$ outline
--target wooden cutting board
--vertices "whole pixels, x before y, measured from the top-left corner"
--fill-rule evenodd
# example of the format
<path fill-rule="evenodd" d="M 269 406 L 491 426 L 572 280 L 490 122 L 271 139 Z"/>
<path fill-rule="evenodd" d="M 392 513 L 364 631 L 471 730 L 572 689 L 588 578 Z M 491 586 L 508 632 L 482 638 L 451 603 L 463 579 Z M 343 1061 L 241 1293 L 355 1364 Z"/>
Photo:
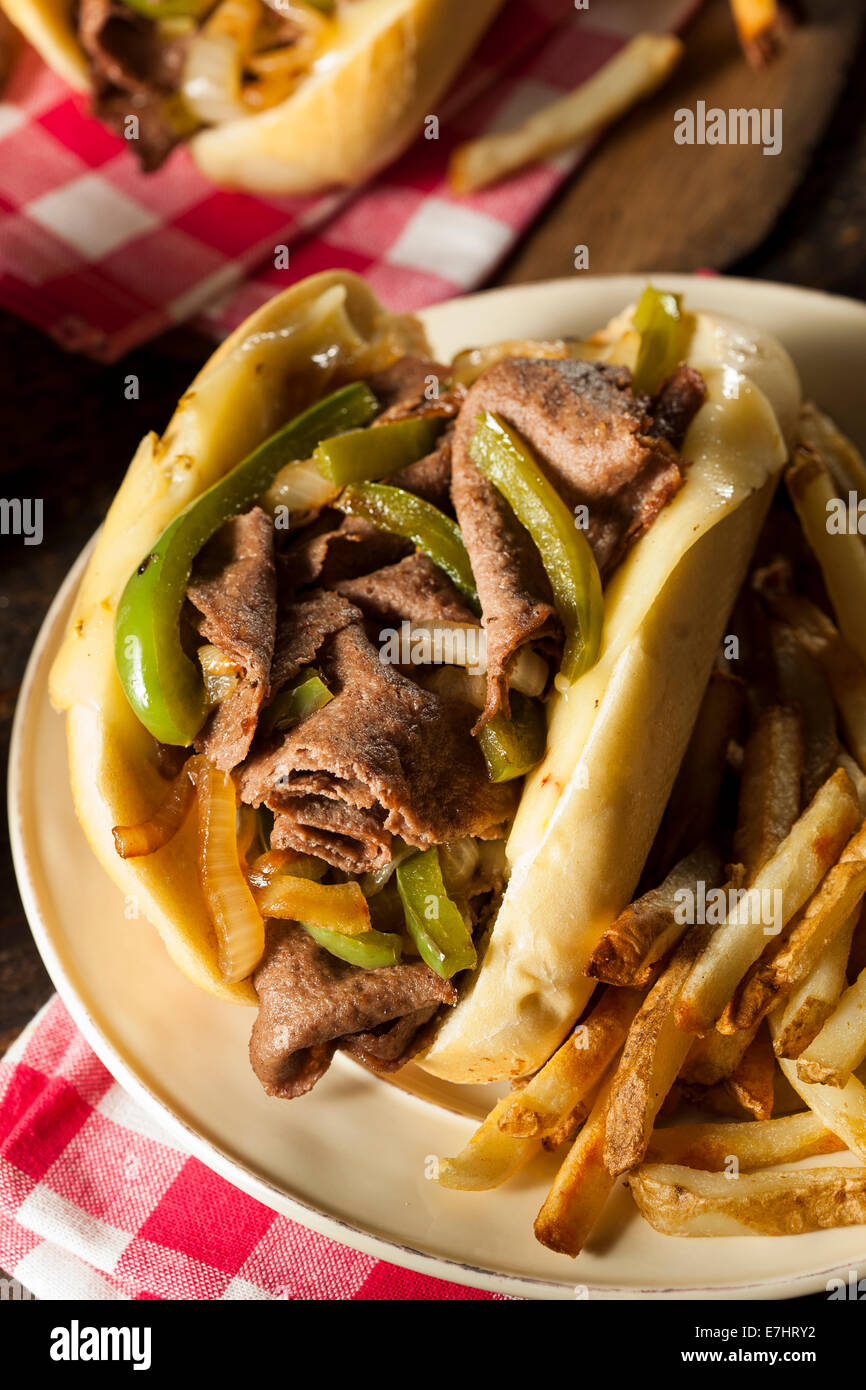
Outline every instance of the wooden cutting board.
<path fill-rule="evenodd" d="M 864 14 L 863 0 L 809 0 L 801 6 L 804 21 L 791 35 L 784 53 L 766 69 L 756 72 L 746 64 L 738 45 L 727 0 L 708 0 L 683 35 L 687 50 L 672 80 L 650 101 L 643 104 L 609 132 L 531 237 L 504 269 L 500 282 L 514 283 L 574 274 L 574 246 L 587 245 L 591 274 L 663 269 L 686 272 L 708 267 L 723 270 L 762 243 L 796 189 L 837 102 L 856 51 Z M 783 150 L 776 156 L 764 156 L 760 147 L 736 145 L 676 145 L 674 113 L 685 106 L 695 111 L 698 100 L 710 107 L 782 109 Z"/>

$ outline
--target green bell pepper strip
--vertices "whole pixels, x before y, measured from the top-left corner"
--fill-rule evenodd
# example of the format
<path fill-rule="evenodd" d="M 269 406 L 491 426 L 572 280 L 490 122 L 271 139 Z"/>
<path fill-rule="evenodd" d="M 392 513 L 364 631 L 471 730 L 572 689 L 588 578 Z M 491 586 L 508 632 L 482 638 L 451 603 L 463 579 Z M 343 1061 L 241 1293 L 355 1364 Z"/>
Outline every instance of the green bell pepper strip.
<path fill-rule="evenodd" d="M 448 897 L 441 872 L 438 850 L 435 846 L 399 864 L 397 871 L 397 886 L 404 909 L 407 929 L 424 961 L 442 978 L 449 979 L 458 971 L 474 968 L 478 960 L 470 932 L 457 905 Z"/>
<path fill-rule="evenodd" d="M 511 719 L 507 718 L 501 713 L 496 713 L 478 735 L 478 741 L 486 761 L 490 780 L 497 784 L 525 775 L 542 760 L 546 749 L 547 731 L 545 714 L 540 702 L 513 690 L 509 692 Z"/>
<path fill-rule="evenodd" d="M 322 475 L 338 486 L 368 482 L 394 474 L 430 453 L 444 425 L 444 419 L 427 417 L 401 420 L 368 429 L 347 432 L 320 444 L 312 457 Z"/>
<path fill-rule="evenodd" d="M 200 18 L 213 7 L 213 0 L 122 0 L 127 8 L 148 19 L 155 21 L 166 18 L 185 17 Z"/>
<path fill-rule="evenodd" d="M 168 527 L 131 576 L 120 599 L 115 622 L 115 667 L 133 712 L 153 736 L 165 744 L 187 746 L 198 733 L 209 711 L 201 670 L 184 652 L 180 636 L 180 618 L 193 562 L 203 546 L 227 520 L 251 506 L 269 486 L 277 472 L 289 461 L 308 458 L 321 440 L 343 429 L 358 427 L 379 412 L 378 402 L 366 386 L 355 382 L 319 402 L 268 439 L 241 463 L 187 506 Z"/>
<path fill-rule="evenodd" d="M 682 313 L 680 296 L 648 286 L 644 292 L 633 315 L 633 325 L 641 338 L 633 379 L 634 393 L 653 394 L 672 373 L 683 358 L 685 345 L 685 326 Z"/>
<path fill-rule="evenodd" d="M 487 411 L 481 417 L 470 445 L 470 454 L 483 475 L 500 491 L 537 547 L 552 588 L 555 605 L 565 631 L 566 641 L 560 674 L 569 685 L 594 664 L 599 654 L 603 621 L 603 597 L 599 571 L 587 539 L 576 526 L 575 519 L 517 434 L 500 417 Z"/>
<path fill-rule="evenodd" d="M 384 933 L 372 929 L 358 936 L 350 937 L 335 931 L 316 927 L 302 922 L 303 927 L 317 943 L 333 955 L 351 964 L 368 969 L 374 969 L 398 964 L 402 955 L 402 940 L 396 933 Z"/>
<path fill-rule="evenodd" d="M 260 724 L 264 733 L 269 733 L 276 729 L 283 729 L 298 723 L 309 715 L 324 707 L 333 697 L 326 684 L 312 668 L 304 668 L 289 687 L 279 693 L 273 703 L 262 712 Z"/>
<path fill-rule="evenodd" d="M 333 505 L 351 515 L 362 517 L 383 530 L 410 540 L 447 574 L 478 611 L 479 603 L 470 561 L 458 526 L 440 510 L 423 499 L 397 487 L 374 483 L 347 487 Z"/>

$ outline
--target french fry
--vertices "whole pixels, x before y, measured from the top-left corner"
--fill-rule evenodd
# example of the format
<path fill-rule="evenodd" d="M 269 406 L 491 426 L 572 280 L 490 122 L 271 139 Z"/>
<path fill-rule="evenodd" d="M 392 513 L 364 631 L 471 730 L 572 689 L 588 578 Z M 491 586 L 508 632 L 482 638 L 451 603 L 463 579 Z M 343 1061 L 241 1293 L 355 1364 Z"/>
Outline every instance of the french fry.
<path fill-rule="evenodd" d="M 590 1115 L 574 1142 L 536 1219 L 534 1226 L 536 1238 L 550 1249 L 575 1257 L 580 1253 L 608 1198 L 616 1180 L 609 1172 L 604 1161 L 605 1132 L 613 1078 L 612 1074 L 601 1087 Z"/>
<path fill-rule="evenodd" d="M 504 1183 L 542 1150 L 541 1135 L 519 1138 L 501 1131 L 497 1122 L 512 1098 L 508 1096 L 499 1101 L 460 1153 L 455 1158 L 439 1158 L 435 1174 L 436 1181 L 445 1188 L 467 1191 L 483 1191 L 492 1189 Z"/>
<path fill-rule="evenodd" d="M 764 1028 L 759 1028 L 734 1072 L 722 1084 L 734 1101 L 757 1121 L 769 1120 L 773 1112 L 774 1094 L 775 1058 L 768 1030 Z"/>
<path fill-rule="evenodd" d="M 716 1037 L 743 1037 L 747 1040 L 740 1056 L 728 1075 L 709 1085 L 691 1085 L 680 1080 L 685 1099 L 702 1110 L 739 1119 L 746 1115 L 761 1121 L 771 1118 L 774 1109 L 776 1068 L 772 1045 L 767 1030 L 758 1026 L 741 1034 L 725 1035 L 714 1033 Z"/>
<path fill-rule="evenodd" d="M 798 422 L 799 438 L 800 442 L 810 447 L 825 461 L 833 476 L 838 491 L 842 494 L 853 492 L 861 498 L 866 498 L 866 463 L 856 446 L 840 431 L 832 419 L 811 402 L 807 402 L 801 409 Z"/>
<path fill-rule="evenodd" d="M 731 5 L 742 49 L 750 65 L 756 68 L 763 68 L 776 56 L 783 44 L 785 35 L 791 23 L 789 14 L 774 0 L 731 0 Z"/>
<path fill-rule="evenodd" d="M 779 1057 L 779 1066 L 793 1089 L 828 1129 L 839 1137 L 861 1162 L 866 1163 L 866 1088 L 853 1074 L 843 1088 L 805 1082 L 798 1075 L 797 1062 Z M 777 1013 L 770 1016 L 770 1028 L 775 1044 L 777 1040 L 780 1020 Z"/>
<path fill-rule="evenodd" d="M 798 1114 L 737 1124 L 715 1123 L 677 1125 L 653 1132 L 647 1153 L 647 1163 L 681 1164 L 693 1169 L 720 1171 L 733 1168 L 732 1159 L 740 1170 L 747 1171 L 845 1150 L 845 1143 L 826 1128 L 818 1117 L 808 1110 Z"/>
<path fill-rule="evenodd" d="M 543 1140 L 572 1118 L 576 1108 L 591 1093 L 624 1040 L 642 999 L 637 991 L 606 989 L 593 1011 L 524 1088 L 500 1100 L 458 1156 L 439 1159 L 437 1179 L 442 1186 L 462 1190 L 487 1190 L 503 1183 L 541 1150 Z"/>
<path fill-rule="evenodd" d="M 685 916 L 677 911 L 682 890 L 694 891 L 700 881 L 708 887 L 717 887 L 723 880 L 723 867 L 720 855 L 710 846 L 703 844 L 675 866 L 660 885 L 630 904 L 606 930 L 586 969 L 588 975 L 618 986 L 633 985 L 643 970 L 660 958 L 675 945 L 686 929 Z"/>
<path fill-rule="evenodd" d="M 692 929 L 677 949 L 671 961 L 639 1009 L 628 1033 L 619 1066 L 613 1080 L 605 1133 L 604 1160 L 609 1172 L 615 1177 L 633 1168 L 643 1159 L 658 1112 L 675 1081 L 691 1045 L 691 1038 L 677 1027 L 674 1015 L 677 1000 L 708 928 L 697 927 Z"/>
<path fill-rule="evenodd" d="M 802 1053 L 797 1062 L 798 1075 L 802 1081 L 840 1087 L 845 1085 L 854 1071 L 866 1058 L 866 969 L 840 998 L 838 1006 L 809 1047 Z"/>
<path fill-rule="evenodd" d="M 590 1013 L 531 1081 L 512 1095 L 498 1122 L 501 1131 L 520 1137 L 549 1134 L 568 1116 L 575 1103 L 585 1098 L 591 1086 L 597 1082 L 622 1044 L 641 1002 L 641 996 L 637 991 L 606 988 Z"/>
<path fill-rule="evenodd" d="M 721 1034 L 715 1028 L 702 1037 L 695 1038 L 679 1077 L 685 1084 L 711 1087 L 731 1076 L 735 1071 L 757 1032 L 758 1024 L 753 1029 L 740 1031 L 733 1034 Z"/>
<path fill-rule="evenodd" d="M 715 670 L 711 676 L 659 830 L 649 856 L 646 872 L 651 880 L 660 881 L 675 863 L 708 835 L 715 818 L 729 744 L 737 729 L 745 698 L 745 687 L 743 681 Z"/>
<path fill-rule="evenodd" d="M 827 947 L 849 921 L 866 891 L 866 829 L 861 829 L 844 850 L 840 861 L 831 868 L 818 889 L 795 920 L 786 938 L 772 955 L 758 960 L 741 983 L 717 1024 L 719 1031 L 728 1032 L 752 1026 L 771 1011 L 811 974 Z"/>
<path fill-rule="evenodd" d="M 739 798 L 738 821 L 733 844 L 735 859 L 744 865 L 748 885 L 789 833 L 799 814 L 804 754 L 803 736 L 800 719 L 794 710 L 779 706 L 766 708 L 760 716 L 745 746 Z"/>
<path fill-rule="evenodd" d="M 581 1101 L 552 1128 L 545 1131 L 542 1137 L 542 1148 L 549 1152 L 555 1152 L 562 1144 L 571 1144 L 590 1114 L 598 1092 L 598 1087 L 594 1086 Z"/>
<path fill-rule="evenodd" d="M 485 136 L 458 147 L 452 157 L 449 173 L 452 188 L 459 194 L 467 194 L 493 184 L 526 165 L 569 148 L 615 121 L 665 82 L 682 55 L 683 45 L 676 37 L 642 33 L 631 40 L 590 79 L 573 92 L 538 111 L 515 130 Z"/>
<path fill-rule="evenodd" d="M 661 1234 L 680 1236 L 781 1236 L 866 1223 L 866 1171 L 860 1168 L 820 1168 L 779 1172 L 758 1171 L 739 1175 L 734 1181 L 725 1173 L 710 1173 L 677 1165 L 643 1165 L 629 1178 L 629 1187 L 644 1218 Z"/>
<path fill-rule="evenodd" d="M 855 912 L 830 944 L 811 973 L 788 998 L 781 1012 L 781 1018 L 774 1049 L 778 1057 L 797 1059 L 819 1033 L 824 1023 L 833 1012 L 846 985 L 846 967 L 850 952 L 853 932 L 859 915 Z"/>
<path fill-rule="evenodd" d="M 866 771 L 866 672 L 858 656 L 843 639 L 834 623 L 821 609 L 809 601 L 793 594 L 767 590 L 766 599 L 773 612 L 792 627 L 808 652 L 815 658 L 825 675 L 839 713 L 848 748 L 862 768 Z"/>
<path fill-rule="evenodd" d="M 859 807 L 852 783 L 843 770 L 838 770 L 822 787 L 768 862 L 757 874 L 750 888 L 744 889 L 694 965 L 676 1007 L 677 1025 L 686 1032 L 703 1033 L 715 1025 L 747 970 L 761 954 L 766 944 L 765 894 L 777 895 L 781 919 L 775 926 L 784 926 L 809 898 L 860 822 Z"/>
<path fill-rule="evenodd" d="M 800 448 L 785 473 L 785 481 L 810 546 L 819 562 L 842 637 L 866 666 L 866 625 L 863 620 L 866 603 L 866 548 L 858 531 L 846 527 L 829 530 L 832 508 L 840 503 L 830 470 L 822 459 L 810 449 Z"/>
<path fill-rule="evenodd" d="M 834 770 L 839 750 L 836 710 L 827 680 L 814 658 L 805 649 L 792 628 L 781 622 L 770 622 L 769 627 L 770 642 L 781 701 L 799 713 L 804 746 L 803 755 L 802 798 L 806 805 Z"/>

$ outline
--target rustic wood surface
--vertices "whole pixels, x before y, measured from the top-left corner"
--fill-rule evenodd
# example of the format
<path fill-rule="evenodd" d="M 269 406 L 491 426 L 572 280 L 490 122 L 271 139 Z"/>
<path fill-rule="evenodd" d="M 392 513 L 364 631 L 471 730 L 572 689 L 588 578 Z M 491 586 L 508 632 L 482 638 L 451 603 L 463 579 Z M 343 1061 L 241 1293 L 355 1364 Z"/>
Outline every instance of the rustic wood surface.
<path fill-rule="evenodd" d="M 574 244 L 589 245 L 591 272 L 714 267 L 742 274 L 803 284 L 866 299 L 866 88 L 862 80 L 866 46 L 857 39 L 860 0 L 816 0 L 810 8 L 823 17 L 807 32 L 797 35 L 779 67 L 755 76 L 744 66 L 734 45 L 725 0 L 711 0 L 687 36 L 688 54 L 673 86 L 609 135 L 497 276 L 500 283 L 523 283 L 571 273 Z M 64 353 L 29 327 L 0 313 L 0 358 L 5 365 L 0 403 L 0 488 L 4 497 L 43 497 L 46 535 L 38 550 L 13 537 L 0 537 L 0 742 L 5 762 L 18 686 L 40 623 L 64 575 L 104 514 L 140 436 L 150 428 L 161 429 L 211 344 L 191 332 L 177 331 L 109 368 Z M 4 819 L 0 855 L 0 1056 L 50 993 L 52 987 L 31 940 L 15 883 Z M 775 159 L 742 150 L 678 148 L 672 141 L 673 111 L 700 98 L 719 105 L 781 105 L 784 110 L 785 152 Z M 128 372 L 140 380 L 140 400 L 126 401 L 123 388 Z M 813 147 L 841 90 L 845 65 L 852 73 L 817 148 Z"/>
<path fill-rule="evenodd" d="M 793 32 L 783 54 L 769 68 L 757 73 L 744 64 L 726 0 L 714 0 L 703 8 L 686 34 L 686 53 L 670 82 L 610 132 L 590 162 L 561 197 L 558 207 L 534 232 L 509 266 L 509 279 L 522 280 L 573 274 L 575 244 L 588 246 L 591 270 L 596 273 L 664 269 L 688 272 L 709 267 L 724 269 L 751 252 L 768 234 L 805 174 L 815 147 L 838 100 L 855 55 L 863 7 L 855 0 L 811 0 L 809 21 Z M 676 145 L 674 113 L 683 107 L 694 110 L 699 99 L 709 108 L 765 108 L 782 110 L 782 150 L 777 156 L 765 156 L 760 147 L 749 145 Z"/>

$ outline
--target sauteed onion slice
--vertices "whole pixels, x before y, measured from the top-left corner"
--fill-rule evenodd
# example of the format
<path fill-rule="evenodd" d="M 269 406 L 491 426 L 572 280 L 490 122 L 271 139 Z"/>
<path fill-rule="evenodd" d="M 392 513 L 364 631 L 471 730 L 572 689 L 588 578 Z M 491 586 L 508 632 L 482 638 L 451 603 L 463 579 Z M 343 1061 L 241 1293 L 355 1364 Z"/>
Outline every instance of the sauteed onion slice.
<path fill-rule="evenodd" d="M 181 90 L 185 104 L 200 121 L 210 126 L 246 117 L 249 112 L 241 97 L 241 52 L 235 39 L 228 34 L 203 32 L 194 36 L 190 42 L 182 79 Z"/>
<path fill-rule="evenodd" d="M 112 832 L 117 853 L 122 858 L 133 858 L 151 854 L 168 843 L 182 826 L 191 807 L 195 792 L 195 779 L 198 767 L 203 760 L 197 754 L 188 759 L 172 782 L 164 799 L 152 817 L 136 825 L 120 825 L 113 827 Z"/>
<path fill-rule="evenodd" d="M 229 775 L 203 759 L 197 778 L 199 825 L 198 829 L 199 869 L 202 888 L 218 942 L 220 971 L 227 982 L 234 983 L 247 978 L 256 966 L 264 950 L 264 924 L 240 865 L 236 822 L 237 802 L 235 786 Z"/>

